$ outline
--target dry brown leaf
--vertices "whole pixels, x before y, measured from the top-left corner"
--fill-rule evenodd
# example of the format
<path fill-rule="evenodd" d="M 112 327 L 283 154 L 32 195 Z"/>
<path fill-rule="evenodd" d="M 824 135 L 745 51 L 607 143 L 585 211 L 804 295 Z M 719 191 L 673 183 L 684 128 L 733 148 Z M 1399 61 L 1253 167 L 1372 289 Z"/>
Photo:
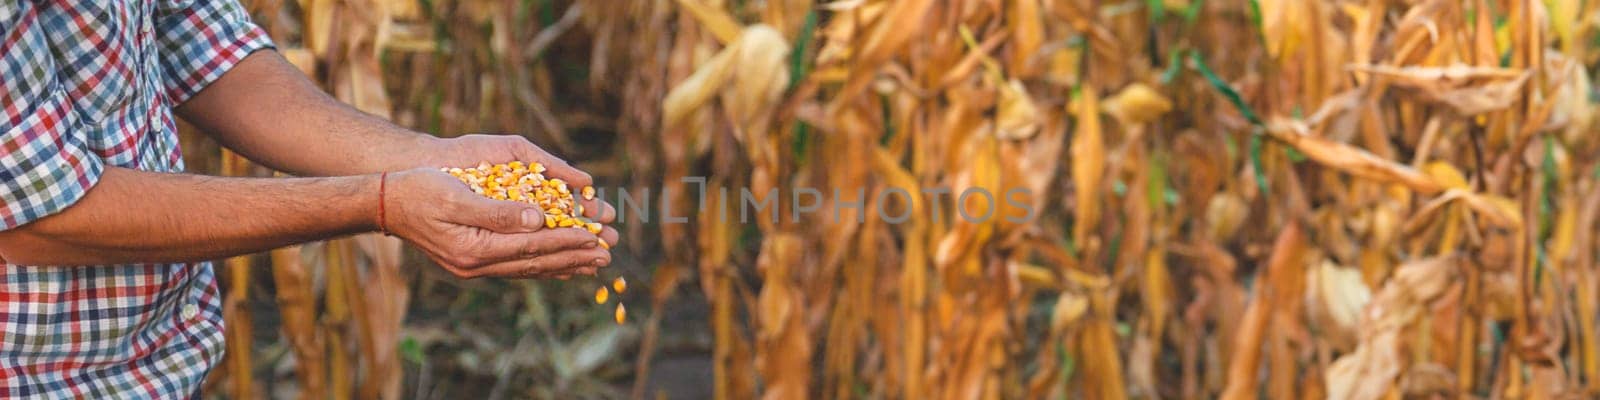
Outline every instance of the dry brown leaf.
<path fill-rule="evenodd" d="M 1107 113 L 1113 116 L 1123 124 L 1141 124 L 1154 120 L 1172 109 L 1172 103 L 1159 93 L 1142 83 L 1133 83 L 1114 96 L 1106 100 L 1105 107 Z"/>
<path fill-rule="evenodd" d="M 1346 348 L 1354 343 L 1357 325 L 1363 310 L 1371 299 L 1371 292 L 1364 282 L 1360 270 L 1338 266 L 1330 260 L 1325 260 L 1306 275 L 1307 283 L 1306 303 L 1309 308 L 1308 313 L 1314 322 L 1319 322 L 1320 330 L 1329 332 L 1335 340 L 1333 342 Z"/>
<path fill-rule="evenodd" d="M 1331 168 L 1360 177 L 1386 182 L 1403 184 L 1413 190 L 1423 194 L 1435 194 L 1444 190 L 1445 186 L 1404 164 L 1382 158 L 1359 148 L 1304 133 L 1304 126 L 1291 122 L 1275 122 L 1272 129 L 1267 129 L 1272 137 L 1293 147 L 1311 159 Z"/>
<path fill-rule="evenodd" d="M 723 44 L 731 45 L 741 34 L 742 29 L 735 19 L 721 9 L 706 4 L 699 0 L 675 0 L 680 7 L 704 26 Z"/>
<path fill-rule="evenodd" d="M 999 101 L 995 118 L 996 136 L 1005 140 L 1021 140 L 1031 138 L 1039 129 L 1041 122 L 1040 112 L 1027 92 L 1020 80 L 1011 79 L 999 88 Z"/>
<path fill-rule="evenodd" d="M 1454 279 L 1460 258 L 1451 254 L 1407 263 L 1397 268 L 1393 278 L 1387 282 L 1363 313 L 1359 329 L 1360 341 L 1355 351 L 1341 357 L 1330 366 L 1325 376 L 1328 387 L 1328 398 L 1335 400 L 1371 400 L 1380 398 L 1393 387 L 1405 366 L 1401 365 L 1400 336 L 1402 329 L 1413 323 L 1418 315 L 1426 311 L 1428 303 L 1439 296 Z"/>
<path fill-rule="evenodd" d="M 1100 194 L 1101 181 L 1105 170 L 1106 151 L 1099 116 L 1099 108 L 1097 94 L 1092 90 L 1085 90 L 1074 104 L 1073 114 L 1075 118 L 1076 129 L 1070 145 L 1071 165 L 1075 197 L 1074 225 L 1073 238 L 1081 242 L 1088 239 L 1099 218 L 1099 201 L 1096 197 Z"/>

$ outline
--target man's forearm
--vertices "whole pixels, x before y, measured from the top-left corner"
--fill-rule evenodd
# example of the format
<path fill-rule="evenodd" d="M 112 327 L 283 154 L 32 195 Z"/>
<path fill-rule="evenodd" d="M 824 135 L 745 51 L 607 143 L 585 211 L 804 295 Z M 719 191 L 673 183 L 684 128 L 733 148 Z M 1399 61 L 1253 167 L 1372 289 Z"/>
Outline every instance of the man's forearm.
<path fill-rule="evenodd" d="M 379 181 L 375 176 L 276 179 L 260 178 L 224 178 L 182 174 L 154 173 L 121 168 L 107 168 L 100 180 L 82 199 L 62 212 L 7 231 L 0 231 L 0 255 L 7 263 L 29 265 L 95 265 L 138 262 L 173 262 L 205 260 L 261 251 L 290 244 L 373 230 L 377 219 Z"/>
<path fill-rule="evenodd" d="M 213 83 L 176 109 L 179 115 L 229 148 L 252 160 L 274 169 L 302 176 L 328 176 L 362 174 L 398 170 L 421 166 L 427 154 L 417 154 L 420 143 L 438 139 L 407 130 L 382 119 L 359 111 L 328 96 L 275 51 L 265 50 L 251 54 Z"/>

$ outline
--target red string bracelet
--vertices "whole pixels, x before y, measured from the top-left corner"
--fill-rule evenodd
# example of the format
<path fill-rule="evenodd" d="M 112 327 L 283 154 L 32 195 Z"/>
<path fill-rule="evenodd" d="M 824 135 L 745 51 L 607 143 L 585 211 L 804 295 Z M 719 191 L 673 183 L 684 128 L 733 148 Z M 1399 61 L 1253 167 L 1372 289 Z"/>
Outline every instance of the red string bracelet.
<path fill-rule="evenodd" d="M 387 172 L 383 172 L 380 176 L 379 205 L 378 216 L 378 225 L 380 232 L 386 236 L 392 236 L 386 226 L 385 198 L 386 186 L 386 180 Z"/>

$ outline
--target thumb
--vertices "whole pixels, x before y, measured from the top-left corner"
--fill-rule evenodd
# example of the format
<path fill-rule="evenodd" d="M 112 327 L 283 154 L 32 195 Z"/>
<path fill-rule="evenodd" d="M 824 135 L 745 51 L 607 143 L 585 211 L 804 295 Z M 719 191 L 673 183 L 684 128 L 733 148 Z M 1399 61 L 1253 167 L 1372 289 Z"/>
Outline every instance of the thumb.
<path fill-rule="evenodd" d="M 470 209 L 476 211 L 460 216 L 465 223 L 495 232 L 504 234 L 532 232 L 544 227 L 544 214 L 539 208 L 531 204 L 483 198 L 475 199 L 474 203 Z"/>

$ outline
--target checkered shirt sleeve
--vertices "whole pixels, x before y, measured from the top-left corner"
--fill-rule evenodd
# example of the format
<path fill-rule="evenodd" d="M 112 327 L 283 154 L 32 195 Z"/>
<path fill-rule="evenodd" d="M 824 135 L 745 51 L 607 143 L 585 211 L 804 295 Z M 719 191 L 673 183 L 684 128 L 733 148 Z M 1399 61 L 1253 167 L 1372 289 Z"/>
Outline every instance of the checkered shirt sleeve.
<path fill-rule="evenodd" d="M 0 1 L 0 108 L 4 109 L 0 117 L 0 230 L 11 229 L 60 211 L 75 203 L 96 183 L 104 167 L 103 160 L 90 150 L 84 136 L 69 132 L 77 117 L 71 110 L 71 101 L 55 76 L 58 68 L 33 1 Z"/>
<path fill-rule="evenodd" d="M 245 9 L 235 0 L 178 0 L 161 2 L 157 11 L 156 28 L 160 50 L 163 89 L 173 105 L 183 103 L 220 77 L 253 51 L 274 47 L 268 35 L 250 19 Z"/>

